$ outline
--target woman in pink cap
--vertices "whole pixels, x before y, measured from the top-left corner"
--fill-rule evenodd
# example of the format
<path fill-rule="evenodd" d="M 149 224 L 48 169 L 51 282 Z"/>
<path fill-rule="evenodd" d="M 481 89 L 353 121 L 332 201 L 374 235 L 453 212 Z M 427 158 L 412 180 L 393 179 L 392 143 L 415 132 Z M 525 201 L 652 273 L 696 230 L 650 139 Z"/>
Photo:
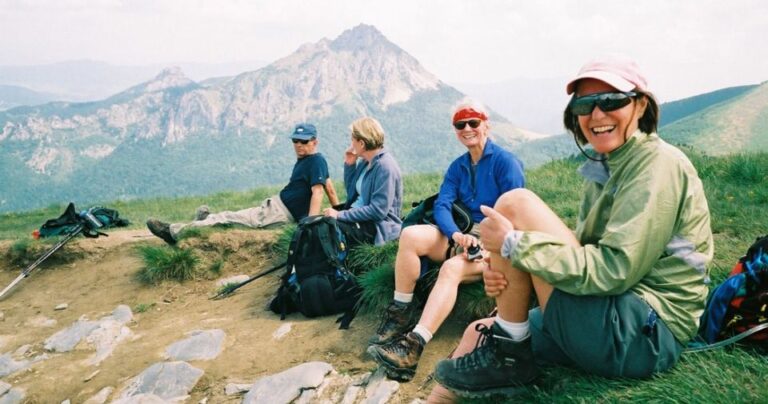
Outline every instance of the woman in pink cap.
<path fill-rule="evenodd" d="M 504 192 L 525 186 L 522 165 L 515 156 L 494 143 L 489 137 L 488 113 L 483 106 L 471 99 L 464 99 L 453 108 L 451 116 L 457 139 L 468 151 L 452 162 L 446 173 L 434 206 L 435 225 L 415 225 L 404 228 L 400 236 L 399 247 L 395 263 L 395 289 L 393 299 L 370 342 L 367 352 L 386 369 L 389 377 L 404 381 L 410 380 L 414 375 L 422 351 L 454 307 L 459 284 L 480 281 L 486 264 L 482 259 L 470 259 L 466 252 L 458 253 L 478 244 L 476 227 L 465 234 L 460 231 L 451 214 L 452 204 L 456 202 L 465 204 L 476 223 L 483 219 L 480 205 L 493 205 Z M 426 268 L 427 260 L 442 263 L 435 284 L 417 322 L 418 307 L 413 298 L 416 283 Z"/>
<path fill-rule="evenodd" d="M 575 232 L 568 228 L 538 196 L 524 188 L 505 193 L 493 207 L 482 206 L 481 243 L 490 253 L 490 270 L 483 273 L 487 295 L 497 298 L 498 316 L 470 324 L 453 359 L 438 362 L 434 378 L 441 384 L 433 392 L 430 401 L 452 400 L 454 394 L 470 397 L 517 394 L 540 375 L 539 363 L 566 365 L 607 377 L 644 378 L 673 367 L 687 342 L 695 335 L 708 291 L 708 267 L 714 251 L 708 207 L 701 181 L 691 163 L 682 152 L 657 136 L 658 106 L 635 62 L 619 57 L 598 59 L 585 65 L 565 89 L 572 97 L 564 112 L 564 127 L 573 134 L 579 147 L 588 143 L 595 152 L 578 171 L 587 179 Z M 540 306 L 529 312 L 530 294 L 535 294 Z"/>

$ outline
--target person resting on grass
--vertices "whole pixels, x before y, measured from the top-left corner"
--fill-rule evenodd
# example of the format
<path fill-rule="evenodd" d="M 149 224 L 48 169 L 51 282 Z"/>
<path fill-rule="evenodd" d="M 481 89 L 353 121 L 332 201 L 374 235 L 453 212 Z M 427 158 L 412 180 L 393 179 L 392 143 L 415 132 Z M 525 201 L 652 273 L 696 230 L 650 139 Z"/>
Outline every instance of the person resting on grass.
<path fill-rule="evenodd" d="M 465 250 L 478 245 L 477 225 L 465 235 L 460 231 L 451 214 L 452 204 L 458 201 L 467 206 L 477 224 L 483 218 L 480 208 L 481 204 L 492 205 L 505 192 L 525 186 L 522 164 L 516 157 L 493 142 L 489 137 L 490 126 L 486 109 L 476 101 L 468 98 L 461 101 L 450 111 L 457 141 L 468 150 L 451 163 L 445 175 L 434 205 L 435 226 L 430 224 L 410 226 L 402 230 L 395 265 L 395 287 L 393 300 L 387 309 L 376 332 L 369 341 L 368 353 L 386 369 L 389 377 L 406 382 L 413 377 L 423 349 L 453 309 L 460 284 L 480 281 L 482 271 L 487 265 L 482 259 L 470 260 Z M 414 289 L 428 260 L 442 264 L 421 316 L 416 323 L 417 305 L 413 300 Z"/>
<path fill-rule="evenodd" d="M 540 376 L 539 363 L 561 364 L 606 377 L 646 378 L 669 369 L 677 362 L 686 343 L 695 336 L 708 292 L 708 267 L 714 251 L 708 206 L 701 181 L 686 155 L 657 136 L 658 106 L 635 62 L 616 56 L 591 60 L 565 88 L 572 97 L 564 112 L 564 124 L 580 146 L 589 143 L 596 153 L 578 170 L 587 179 L 574 234 L 535 193 L 521 188 L 504 194 L 493 207 L 482 207 L 485 218 L 481 224 L 481 243 L 489 253 L 490 268 L 483 273 L 486 293 L 495 298 L 499 315 L 470 324 L 454 357 L 437 363 L 434 376 L 438 383 L 429 399 L 433 402 L 454 400 L 455 396 L 515 395 Z M 539 306 L 529 312 L 531 293 L 535 293 Z"/>
<path fill-rule="evenodd" d="M 206 206 L 199 207 L 194 221 L 187 223 L 166 223 L 153 218 L 147 220 L 147 228 L 155 235 L 171 245 L 175 244 L 181 231 L 188 227 L 203 227 L 224 224 L 237 224 L 253 228 L 260 228 L 298 221 L 307 216 L 319 215 L 324 192 L 332 205 L 338 205 L 339 201 L 329 175 L 327 163 L 323 155 L 317 151 L 318 144 L 317 131 L 314 125 L 306 123 L 297 124 L 290 136 L 297 159 L 288 184 L 276 195 L 265 199 L 259 206 L 236 211 L 225 211 L 211 214 Z"/>
<path fill-rule="evenodd" d="M 344 161 L 344 183 L 348 198 L 343 209 L 326 208 L 322 214 L 336 219 L 339 229 L 345 234 L 349 248 L 362 244 L 382 245 L 386 242 L 397 238 L 401 229 L 402 221 L 400 217 L 402 206 L 403 186 L 400 167 L 389 150 L 384 147 L 385 133 L 381 125 L 375 118 L 364 117 L 354 121 L 350 127 L 350 145 L 345 152 Z"/>

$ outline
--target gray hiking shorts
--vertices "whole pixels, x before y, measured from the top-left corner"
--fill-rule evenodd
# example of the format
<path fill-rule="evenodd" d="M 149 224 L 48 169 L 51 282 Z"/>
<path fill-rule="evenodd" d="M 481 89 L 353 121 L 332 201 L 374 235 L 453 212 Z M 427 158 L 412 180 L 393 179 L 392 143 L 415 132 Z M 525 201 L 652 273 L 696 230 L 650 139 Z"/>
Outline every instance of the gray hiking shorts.
<path fill-rule="evenodd" d="M 632 292 L 614 296 L 576 296 L 555 289 L 547 303 L 546 311 L 543 315 L 540 309 L 531 310 L 529 317 L 531 329 L 533 350 L 536 358 L 541 361 L 579 368 L 588 372 L 606 377 L 621 377 L 644 378 L 671 368 L 677 361 L 684 348 L 650 306 Z"/>

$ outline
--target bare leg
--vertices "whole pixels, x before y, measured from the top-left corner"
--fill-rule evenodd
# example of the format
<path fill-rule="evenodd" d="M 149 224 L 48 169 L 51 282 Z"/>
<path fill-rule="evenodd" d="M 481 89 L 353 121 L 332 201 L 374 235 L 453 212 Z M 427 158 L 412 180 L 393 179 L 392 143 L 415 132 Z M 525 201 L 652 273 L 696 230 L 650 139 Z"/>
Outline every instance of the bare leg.
<path fill-rule="evenodd" d="M 413 293 L 415 286 L 420 274 L 420 270 L 421 266 L 420 257 L 425 256 L 434 261 L 439 262 L 443 261 L 448 247 L 448 240 L 436 227 L 429 225 L 416 225 L 405 228 L 402 233 L 400 238 L 398 251 L 395 263 L 395 290 L 402 293 Z"/>
<path fill-rule="evenodd" d="M 565 243 L 575 246 L 580 245 L 574 234 L 550 208 L 534 193 L 525 189 L 518 189 L 505 193 L 497 202 L 494 208 L 511 221 L 515 228 L 519 230 L 534 230 L 544 232 L 562 239 Z M 500 317 L 505 320 L 513 322 L 527 321 L 531 289 L 535 290 L 536 295 L 543 312 L 554 287 L 537 277 L 512 267 L 509 261 L 498 254 L 491 253 L 491 266 L 505 275 L 509 285 L 496 299 Z"/>
<path fill-rule="evenodd" d="M 421 317 L 417 323 L 427 328 L 430 332 L 434 334 L 450 313 L 454 307 L 457 297 L 458 287 L 460 283 L 478 282 L 482 277 L 482 271 L 486 264 L 482 261 L 467 261 L 463 254 L 455 256 L 443 263 L 439 272 L 437 280 L 429 296 Z"/>

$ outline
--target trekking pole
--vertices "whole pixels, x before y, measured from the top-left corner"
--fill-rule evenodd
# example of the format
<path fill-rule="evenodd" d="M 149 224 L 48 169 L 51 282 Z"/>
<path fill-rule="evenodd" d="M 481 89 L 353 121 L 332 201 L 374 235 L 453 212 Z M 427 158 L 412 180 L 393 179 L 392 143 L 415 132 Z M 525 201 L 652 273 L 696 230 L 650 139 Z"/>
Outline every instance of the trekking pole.
<path fill-rule="evenodd" d="M 80 233 L 81 233 L 84 228 L 84 224 L 78 224 L 74 229 L 34 262 L 21 272 L 21 274 L 4 289 L 0 293 L 0 298 L 5 295 L 8 291 L 23 279 L 31 274 L 31 272 L 55 252 L 59 249 L 71 239 Z"/>
<path fill-rule="evenodd" d="M 237 284 L 232 284 L 224 285 L 221 289 L 217 294 L 210 298 L 212 300 L 217 300 L 221 298 L 225 297 L 233 293 L 234 291 L 259 278 L 276 271 L 279 269 L 285 267 L 288 261 L 285 261 L 275 266 L 257 274 L 242 282 Z"/>

